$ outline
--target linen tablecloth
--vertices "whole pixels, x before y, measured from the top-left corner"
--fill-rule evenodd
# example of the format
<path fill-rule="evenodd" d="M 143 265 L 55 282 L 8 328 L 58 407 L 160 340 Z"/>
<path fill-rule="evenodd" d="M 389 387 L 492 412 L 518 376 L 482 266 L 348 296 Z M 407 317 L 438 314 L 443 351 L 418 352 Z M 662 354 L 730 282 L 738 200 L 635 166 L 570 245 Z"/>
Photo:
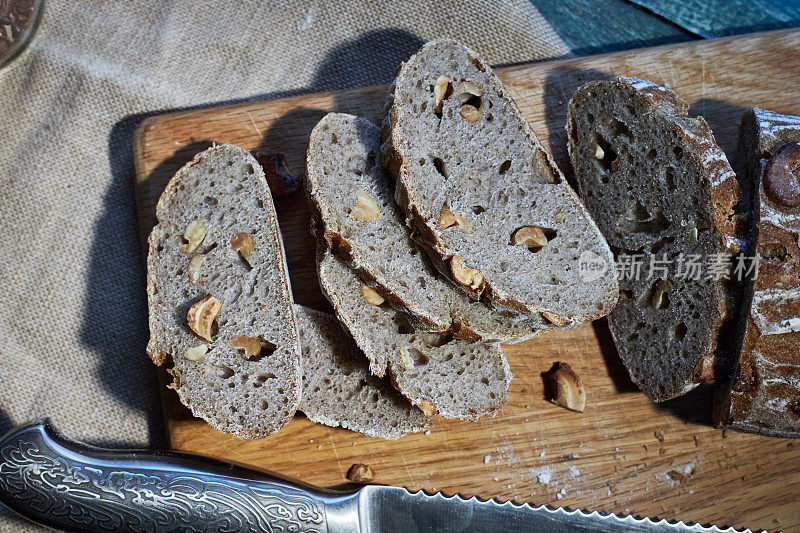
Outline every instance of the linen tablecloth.
<path fill-rule="evenodd" d="M 0 74 L 0 432 L 38 416 L 48 415 L 68 436 L 103 446 L 164 446 L 156 370 L 144 352 L 148 337 L 144 272 L 133 198 L 131 138 L 143 116 L 175 109 L 389 82 L 396 66 L 428 39 L 451 35 L 472 46 L 493 65 L 568 55 L 566 47 L 528 0 L 486 0 L 395 3 L 302 1 L 292 5 L 248 0 L 221 2 L 110 0 L 48 0 L 37 36 L 29 49 Z M 29 528 L 4 509 L 0 510 L 0 531 L 16 531 Z"/>

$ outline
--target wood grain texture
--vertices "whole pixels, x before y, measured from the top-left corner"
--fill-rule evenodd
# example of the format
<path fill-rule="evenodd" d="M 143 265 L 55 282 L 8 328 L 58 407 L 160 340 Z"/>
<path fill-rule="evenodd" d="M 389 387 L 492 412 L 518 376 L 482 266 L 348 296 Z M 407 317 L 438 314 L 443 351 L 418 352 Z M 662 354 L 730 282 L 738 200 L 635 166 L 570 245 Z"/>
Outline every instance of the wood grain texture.
<path fill-rule="evenodd" d="M 631 384 L 616 355 L 604 320 L 572 330 L 548 333 L 533 341 L 505 347 L 514 375 L 507 406 L 497 418 L 474 423 L 436 420 L 429 435 L 414 435 L 392 443 L 313 424 L 300 415 L 279 433 L 261 441 L 243 441 L 215 432 L 180 406 L 173 392 L 164 391 L 165 414 L 172 448 L 271 469 L 323 486 L 339 486 L 352 462 L 371 464 L 378 482 L 430 490 L 660 517 L 747 527 L 789 530 L 800 528 L 800 445 L 792 441 L 717 431 L 710 427 L 710 391 L 700 390 L 668 403 L 653 405 Z M 634 75 L 670 85 L 709 121 L 723 149 L 730 155 L 736 144 L 738 122 L 744 108 L 756 105 L 785 113 L 800 113 L 800 30 L 695 42 L 570 60 L 504 68 L 498 72 L 533 128 L 566 171 L 564 122 L 567 102 L 575 87 L 589 80 L 618 75 Z M 374 87 L 151 117 L 143 123 L 135 141 L 137 197 L 143 241 L 153 224 L 153 207 L 170 176 L 195 153 L 214 142 L 285 152 L 290 165 L 301 173 L 309 131 L 326 111 L 352 112 L 379 121 L 386 88 Z M 313 269 L 313 247 L 308 234 L 308 215 L 302 193 L 276 199 L 296 301 L 326 310 Z M 556 361 L 567 361 L 584 380 L 588 398 L 587 412 L 578 415 L 545 402 L 541 375 Z"/>

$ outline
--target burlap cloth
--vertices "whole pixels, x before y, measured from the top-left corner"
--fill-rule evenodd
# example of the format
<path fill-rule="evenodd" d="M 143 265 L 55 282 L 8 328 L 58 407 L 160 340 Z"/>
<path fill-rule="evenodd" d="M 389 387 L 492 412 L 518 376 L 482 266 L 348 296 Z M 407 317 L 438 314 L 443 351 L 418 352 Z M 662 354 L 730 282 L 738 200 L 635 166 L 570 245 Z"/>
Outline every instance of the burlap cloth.
<path fill-rule="evenodd" d="M 389 81 L 396 66 L 428 39 L 453 35 L 474 47 L 493 65 L 564 56 L 568 50 L 528 0 L 479 0 L 373 4 L 365 0 L 348 3 L 316 1 L 287 6 L 254 0 L 217 2 L 113 0 L 48 0 L 39 32 L 30 49 L 0 73 L 0 432 L 44 414 L 69 436 L 104 446 L 164 446 L 155 368 L 144 355 L 148 334 L 143 262 L 140 252 L 132 188 L 131 137 L 143 114 L 240 99 L 264 99 Z M 1 531 L 20 531 L 24 524 L 0 509 Z"/>

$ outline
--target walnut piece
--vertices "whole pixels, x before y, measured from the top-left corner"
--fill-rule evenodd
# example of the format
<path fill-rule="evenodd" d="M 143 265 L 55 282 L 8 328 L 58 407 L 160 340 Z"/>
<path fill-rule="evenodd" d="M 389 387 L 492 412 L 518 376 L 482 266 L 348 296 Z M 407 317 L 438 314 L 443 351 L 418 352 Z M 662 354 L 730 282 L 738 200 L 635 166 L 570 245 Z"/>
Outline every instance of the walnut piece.
<path fill-rule="evenodd" d="M 572 411 L 581 412 L 585 411 L 586 401 L 586 393 L 580 379 L 567 363 L 557 362 L 554 366 L 554 370 L 548 374 L 551 381 L 553 397 L 551 400 L 554 404 Z"/>
<path fill-rule="evenodd" d="M 179 250 L 183 253 L 188 254 L 194 252 L 203 241 L 207 234 L 207 229 L 205 225 L 202 221 L 195 219 L 188 224 L 184 232 L 183 237 L 186 242 L 180 245 Z"/>
<path fill-rule="evenodd" d="M 196 284 L 199 280 L 200 275 L 205 261 L 208 256 L 201 254 L 193 256 L 188 265 L 187 272 L 190 282 L 191 282 Z"/>
<path fill-rule="evenodd" d="M 770 158 L 765 168 L 764 181 L 764 188 L 767 196 L 773 201 L 781 205 L 792 208 L 800 206 L 800 167 L 800 143 L 792 142 L 784 145 Z"/>
<path fill-rule="evenodd" d="M 478 293 L 482 292 L 484 285 L 484 276 L 480 271 L 467 267 L 462 258 L 458 255 L 455 255 L 451 258 L 450 265 L 452 275 L 455 280 L 466 287 Z"/>
<path fill-rule="evenodd" d="M 189 360 L 194 361 L 201 360 L 209 350 L 208 344 L 201 344 L 201 345 L 194 347 L 187 348 L 184 353 L 184 357 Z"/>
<path fill-rule="evenodd" d="M 379 218 L 381 211 L 376 201 L 372 195 L 365 191 L 360 191 L 357 197 L 355 206 L 352 211 L 352 213 L 357 219 L 369 222 L 373 222 Z"/>
<path fill-rule="evenodd" d="M 464 217 L 458 214 L 454 214 L 449 208 L 447 203 L 445 202 L 442 207 L 440 213 L 440 217 L 437 224 L 438 229 L 443 230 L 457 224 L 461 230 L 468 230 L 471 226 L 471 222 Z"/>
<path fill-rule="evenodd" d="M 472 82 L 464 80 L 458 84 L 455 90 L 459 103 L 463 104 L 468 103 L 472 104 L 475 99 L 480 99 L 483 95 L 483 91 L 479 86 Z M 479 107 L 479 105 L 474 107 Z"/>
<path fill-rule="evenodd" d="M 597 160 L 601 160 L 605 157 L 605 153 L 602 147 L 598 144 L 597 143 L 595 150 L 594 156 Z"/>
<path fill-rule="evenodd" d="M 543 230 L 536 226 L 523 226 L 515 231 L 512 235 L 512 244 L 518 246 L 523 246 L 534 252 L 540 251 L 548 242 L 548 240 Z"/>
<path fill-rule="evenodd" d="M 385 301 L 383 297 L 374 290 L 365 284 L 362 284 L 361 289 L 361 293 L 366 302 L 372 305 L 377 306 L 381 305 Z"/>
<path fill-rule="evenodd" d="M 442 75 L 437 80 L 434 87 L 434 112 L 438 114 L 442 112 L 443 101 L 451 94 L 450 78 L 446 76 Z"/>
<path fill-rule="evenodd" d="M 403 347 L 401 350 L 401 363 L 403 367 L 407 370 L 412 370 L 414 367 L 414 362 L 407 347 Z"/>
<path fill-rule="evenodd" d="M 258 339 L 244 335 L 239 335 L 232 338 L 228 341 L 228 345 L 233 349 L 238 350 L 242 350 L 247 359 L 253 359 L 257 357 L 261 354 L 261 344 Z"/>
<path fill-rule="evenodd" d="M 191 306 L 187 315 L 187 322 L 189 327 L 200 337 L 209 342 L 213 342 L 211 335 L 212 324 L 223 303 L 211 294 Z"/>
<path fill-rule="evenodd" d="M 558 326 L 562 326 L 566 324 L 568 320 L 556 314 L 549 311 L 544 311 L 540 314 L 548 321 L 554 325 Z"/>
<path fill-rule="evenodd" d="M 436 414 L 437 410 L 435 406 L 429 401 L 423 399 L 418 403 L 418 407 L 421 409 L 426 416 L 432 416 Z"/>
<path fill-rule="evenodd" d="M 369 465 L 363 464 L 353 464 L 348 470 L 346 477 L 349 481 L 359 483 L 367 483 L 373 480 L 373 473 Z"/>
<path fill-rule="evenodd" d="M 690 244 L 696 244 L 698 241 L 698 228 L 695 226 L 690 226 L 688 232 L 689 240 Z"/>
<path fill-rule="evenodd" d="M 653 307 L 657 309 L 668 306 L 668 297 L 664 296 L 673 290 L 674 290 L 674 283 L 670 280 L 660 280 L 655 286 L 652 301 Z"/>
<path fill-rule="evenodd" d="M 244 259 L 248 258 L 254 247 L 254 242 L 251 236 L 247 233 L 240 233 L 229 240 L 234 249 L 238 251 Z"/>
<path fill-rule="evenodd" d="M 471 123 L 476 122 L 481 117 L 483 91 L 480 87 L 473 83 L 468 81 L 463 81 L 455 88 L 456 97 L 461 105 L 460 114 L 464 119 Z"/>
<path fill-rule="evenodd" d="M 461 117 L 466 120 L 470 123 L 475 123 L 480 119 L 481 113 L 480 109 L 468 104 L 466 104 L 461 107 L 460 112 Z"/>

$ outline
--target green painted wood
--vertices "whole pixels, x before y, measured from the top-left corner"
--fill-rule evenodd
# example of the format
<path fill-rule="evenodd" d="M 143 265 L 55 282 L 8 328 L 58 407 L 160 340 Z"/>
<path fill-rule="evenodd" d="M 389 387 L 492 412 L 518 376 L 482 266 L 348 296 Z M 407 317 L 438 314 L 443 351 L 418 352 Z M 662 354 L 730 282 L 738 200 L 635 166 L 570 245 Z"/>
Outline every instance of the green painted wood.
<path fill-rule="evenodd" d="M 800 0 L 631 0 L 631 2 L 638 5 L 697 36 L 705 38 L 800 26 Z"/>
<path fill-rule="evenodd" d="M 530 0 L 572 51 L 578 56 L 688 41 L 694 38 L 690 33 L 624 0 L 610 0 L 599 2 L 588 0 Z"/>

